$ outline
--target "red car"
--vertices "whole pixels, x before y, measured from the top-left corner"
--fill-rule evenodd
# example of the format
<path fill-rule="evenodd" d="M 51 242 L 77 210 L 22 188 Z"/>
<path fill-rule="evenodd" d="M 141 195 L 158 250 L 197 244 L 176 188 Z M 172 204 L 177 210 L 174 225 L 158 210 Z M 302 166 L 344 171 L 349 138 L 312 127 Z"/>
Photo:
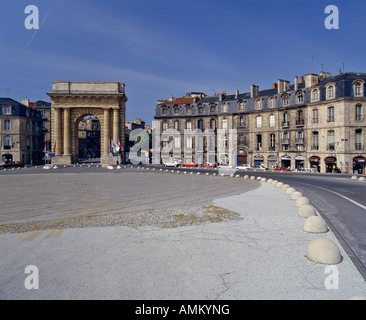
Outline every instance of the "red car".
<path fill-rule="evenodd" d="M 193 162 L 194 163 L 183 163 L 182 166 L 185 167 L 197 167 L 198 165 L 197 164 Z"/>
<path fill-rule="evenodd" d="M 19 167 L 24 167 L 24 163 L 17 161 L 12 162 L 6 163 L 1 166 L 4 168 Z"/>
<path fill-rule="evenodd" d="M 273 171 L 289 171 L 287 167 L 276 167 L 271 170 Z"/>
<path fill-rule="evenodd" d="M 204 163 L 206 164 L 201 164 L 201 167 L 209 167 L 213 168 L 217 166 L 216 165 L 215 163 Z"/>

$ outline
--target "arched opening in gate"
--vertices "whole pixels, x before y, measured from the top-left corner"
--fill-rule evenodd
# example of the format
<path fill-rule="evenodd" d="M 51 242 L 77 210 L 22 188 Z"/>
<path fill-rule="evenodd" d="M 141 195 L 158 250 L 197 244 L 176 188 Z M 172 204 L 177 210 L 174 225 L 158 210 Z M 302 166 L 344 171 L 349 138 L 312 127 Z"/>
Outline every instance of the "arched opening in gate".
<path fill-rule="evenodd" d="M 76 135 L 75 140 L 75 149 L 77 152 L 77 157 L 76 161 L 79 163 L 99 163 L 101 155 L 101 125 L 99 120 L 97 116 L 90 114 L 86 114 L 88 115 L 83 115 L 78 118 L 75 123 L 75 131 Z"/>

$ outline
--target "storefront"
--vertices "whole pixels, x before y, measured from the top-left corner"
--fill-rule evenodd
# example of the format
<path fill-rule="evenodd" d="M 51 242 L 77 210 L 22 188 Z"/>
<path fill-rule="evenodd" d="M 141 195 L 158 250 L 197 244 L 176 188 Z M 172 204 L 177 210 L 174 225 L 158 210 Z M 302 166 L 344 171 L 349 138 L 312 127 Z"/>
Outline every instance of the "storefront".
<path fill-rule="evenodd" d="M 310 168 L 312 169 L 316 169 L 319 173 L 320 171 L 320 157 L 316 156 L 313 156 L 308 159 L 310 164 Z"/>
<path fill-rule="evenodd" d="M 255 156 L 254 157 L 254 166 L 259 166 L 263 165 L 264 157 L 261 155 L 257 155 Z"/>
<path fill-rule="evenodd" d="M 291 156 L 282 156 L 281 161 L 281 167 L 290 168 L 291 168 Z"/>
<path fill-rule="evenodd" d="M 269 155 L 267 159 L 268 163 L 268 169 L 272 169 L 277 167 L 277 156 L 273 155 Z"/>
<path fill-rule="evenodd" d="M 360 156 L 353 158 L 353 172 L 356 174 L 365 174 L 366 162 L 366 158 L 361 156 Z"/>
<path fill-rule="evenodd" d="M 299 170 L 300 169 L 304 169 L 305 167 L 305 157 L 303 156 L 296 156 L 295 159 L 295 168 Z"/>
<path fill-rule="evenodd" d="M 337 158 L 333 157 L 328 157 L 324 159 L 326 171 L 326 173 L 330 173 L 334 172 L 338 169 L 337 166 Z"/>

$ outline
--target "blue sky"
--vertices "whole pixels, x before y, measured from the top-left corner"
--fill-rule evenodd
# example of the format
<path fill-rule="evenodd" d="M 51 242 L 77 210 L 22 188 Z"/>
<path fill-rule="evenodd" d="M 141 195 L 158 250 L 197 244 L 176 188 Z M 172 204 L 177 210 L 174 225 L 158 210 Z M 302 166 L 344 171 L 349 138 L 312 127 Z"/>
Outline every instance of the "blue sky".
<path fill-rule="evenodd" d="M 61 80 L 80 81 L 118 81 L 126 83 L 127 107 L 127 121 L 140 117 L 151 125 L 157 100 L 183 96 L 188 92 L 195 91 L 204 92 L 209 95 L 223 91 L 229 93 L 250 91 L 250 84 L 257 84 L 262 89 L 269 89 L 279 78 L 293 81 L 294 77 L 312 72 L 317 73 L 322 69 L 337 75 L 344 62 L 345 71 L 366 72 L 365 52 L 366 46 L 362 33 L 366 28 L 366 0 L 333 1 L 309 0 L 183 0 L 20 0 L 0 0 L 0 96 L 9 96 L 18 101 L 24 98 L 49 100 L 46 92 L 51 91 L 53 81 Z M 37 5 L 40 15 L 40 30 L 28 30 L 24 27 L 25 7 L 30 4 Z M 340 30 L 328 30 L 324 27 L 325 7 L 331 4 L 339 7 Z"/>

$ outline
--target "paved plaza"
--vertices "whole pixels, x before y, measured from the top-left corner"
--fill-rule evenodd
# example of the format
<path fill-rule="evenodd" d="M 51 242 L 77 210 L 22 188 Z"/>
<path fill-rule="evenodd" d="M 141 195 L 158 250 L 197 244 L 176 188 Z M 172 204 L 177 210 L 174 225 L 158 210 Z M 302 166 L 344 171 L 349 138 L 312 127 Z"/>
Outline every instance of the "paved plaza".
<path fill-rule="evenodd" d="M 345 299 L 366 295 L 366 283 L 330 230 L 322 235 L 306 233 L 303 229 L 305 219 L 298 216 L 295 202 L 282 190 L 269 183 L 240 178 L 199 175 L 186 175 L 169 172 L 148 172 L 141 170 L 108 171 L 104 168 L 97 172 L 62 172 L 1 175 L 1 192 L 8 198 L 9 210 L 1 208 L 1 224 L 20 223 L 29 229 L 22 232 L 13 232 L 5 227 L 0 232 L 0 299 L 167 299 L 205 299 L 209 300 L 238 299 Z M 305 255 L 308 244 L 318 237 L 330 239 L 339 246 L 343 261 L 335 266 L 338 278 L 330 282 L 326 279 L 332 275 L 326 265 L 308 260 Z M 24 287 L 25 269 L 29 265 L 37 266 L 39 273 L 39 290 L 29 290 Z M 91 225 L 76 220 L 76 225 L 65 225 L 57 229 L 52 221 L 71 221 L 76 217 L 89 217 Z M 36 231 L 31 220 L 37 221 L 46 228 Z M 126 223 L 134 216 L 140 223 L 133 225 Z M 103 220 L 114 222 L 104 226 L 100 225 Z M 172 218 L 183 223 L 172 225 Z M 225 218 L 214 220 L 212 216 Z"/>

